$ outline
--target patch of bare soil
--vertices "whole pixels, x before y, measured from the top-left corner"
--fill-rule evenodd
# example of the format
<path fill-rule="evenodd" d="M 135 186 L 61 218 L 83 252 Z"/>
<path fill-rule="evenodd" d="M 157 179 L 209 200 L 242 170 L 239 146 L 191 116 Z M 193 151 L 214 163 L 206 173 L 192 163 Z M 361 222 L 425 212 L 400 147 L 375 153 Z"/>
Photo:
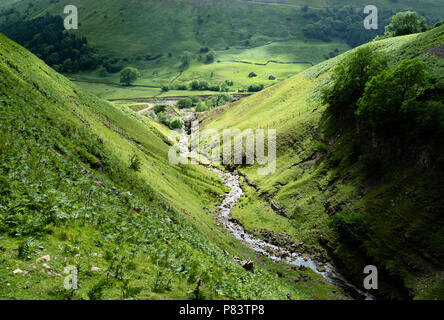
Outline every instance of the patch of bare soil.
<path fill-rule="evenodd" d="M 440 58 L 444 58 L 444 45 L 442 45 L 440 46 L 431 48 L 426 51 L 427 54 L 436 56 Z"/>

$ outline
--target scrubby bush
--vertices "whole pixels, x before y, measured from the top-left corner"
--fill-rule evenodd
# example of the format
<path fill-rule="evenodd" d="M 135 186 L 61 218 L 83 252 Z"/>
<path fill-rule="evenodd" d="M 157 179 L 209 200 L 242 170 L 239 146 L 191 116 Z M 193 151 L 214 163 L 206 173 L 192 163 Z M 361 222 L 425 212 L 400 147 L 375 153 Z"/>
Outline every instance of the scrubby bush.
<path fill-rule="evenodd" d="M 178 101 L 176 105 L 179 109 L 190 108 L 194 105 L 193 104 L 192 99 L 188 98 L 183 98 Z"/>
<path fill-rule="evenodd" d="M 233 101 L 233 97 L 229 94 L 225 93 L 223 94 L 221 94 L 214 96 L 209 97 L 205 102 L 206 106 L 207 104 L 208 109 L 211 109 L 218 106 L 229 103 L 229 102 Z"/>
<path fill-rule="evenodd" d="M 220 91 L 220 86 L 217 84 L 212 84 L 208 86 L 208 90 L 210 91 L 214 91 L 216 92 Z"/>
<path fill-rule="evenodd" d="M 133 154 L 130 158 L 130 162 L 129 167 L 130 169 L 136 171 L 140 171 L 141 165 L 141 161 L 138 155 L 137 154 Z"/>
<path fill-rule="evenodd" d="M 163 104 L 158 104 L 154 106 L 154 110 L 155 114 L 157 114 L 165 111 L 167 107 L 167 105 Z"/>
<path fill-rule="evenodd" d="M 177 117 L 170 121 L 169 128 L 173 130 L 176 129 L 183 129 L 184 127 L 184 123 L 181 119 Z"/>
<path fill-rule="evenodd" d="M 264 89 L 264 85 L 262 84 L 253 84 L 248 87 L 248 92 L 258 92 Z"/>
<path fill-rule="evenodd" d="M 193 96 L 191 97 L 192 103 L 193 106 L 197 106 L 201 101 L 201 99 L 197 96 Z"/>
<path fill-rule="evenodd" d="M 164 124 L 164 125 L 169 127 L 170 123 L 172 119 L 171 115 L 168 114 L 164 112 L 159 112 L 161 113 L 157 114 L 158 120 L 160 123 Z"/>
<path fill-rule="evenodd" d="M 209 110 L 209 107 L 204 103 L 200 102 L 196 107 L 196 112 L 204 112 Z"/>
<path fill-rule="evenodd" d="M 145 113 L 145 116 L 150 118 L 157 122 L 159 121 L 159 120 L 156 113 L 152 110 L 147 113 Z"/>
<path fill-rule="evenodd" d="M 181 90 L 185 91 L 188 90 L 188 89 L 187 85 L 183 84 L 180 84 L 175 87 L 176 90 Z"/>
<path fill-rule="evenodd" d="M 205 57 L 205 63 L 210 64 L 214 62 L 215 58 L 215 53 L 213 52 L 209 52 Z"/>

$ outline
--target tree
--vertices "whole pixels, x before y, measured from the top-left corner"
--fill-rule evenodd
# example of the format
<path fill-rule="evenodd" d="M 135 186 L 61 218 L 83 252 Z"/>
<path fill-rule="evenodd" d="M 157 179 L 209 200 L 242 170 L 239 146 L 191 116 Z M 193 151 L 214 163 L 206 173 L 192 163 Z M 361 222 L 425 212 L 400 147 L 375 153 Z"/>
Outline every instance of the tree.
<path fill-rule="evenodd" d="M 184 125 L 184 123 L 181 119 L 177 117 L 170 121 L 170 122 L 169 126 L 171 130 L 178 129 L 183 129 Z"/>
<path fill-rule="evenodd" d="M 127 67 L 123 69 L 120 74 L 120 83 L 125 85 L 129 85 L 137 79 L 140 75 L 139 71 L 135 68 L 131 67 Z"/>
<path fill-rule="evenodd" d="M 192 100 L 189 98 L 182 98 L 184 99 L 180 99 L 177 103 L 177 107 L 180 109 L 187 108 L 191 108 L 193 104 Z"/>
<path fill-rule="evenodd" d="M 209 105 L 208 107 L 205 103 L 201 102 L 196 106 L 196 112 L 204 112 L 209 110 Z"/>
<path fill-rule="evenodd" d="M 197 106 L 201 101 L 201 99 L 197 96 L 192 96 L 191 98 L 193 106 Z"/>
<path fill-rule="evenodd" d="M 418 16 L 418 13 L 409 11 L 400 12 L 393 16 L 391 24 L 386 26 L 384 35 L 389 37 L 405 35 L 409 34 L 422 32 L 427 30 L 426 18 Z"/>
<path fill-rule="evenodd" d="M 363 119 L 373 128 L 392 130 L 404 128 L 412 128 L 415 124 L 418 105 L 416 100 L 426 81 L 427 77 L 424 64 L 417 59 L 402 61 L 396 68 L 385 71 L 371 79 L 367 85 L 363 97 L 357 102 L 358 108 L 356 111 L 356 115 Z"/>
<path fill-rule="evenodd" d="M 205 59 L 205 63 L 210 64 L 214 62 L 215 58 L 215 54 L 214 52 L 210 52 L 206 55 Z"/>
<path fill-rule="evenodd" d="M 321 99 L 323 103 L 328 105 L 329 112 L 335 116 L 349 116 L 353 117 L 356 109 L 356 103 L 364 92 L 367 82 L 374 76 L 384 69 L 387 64 L 386 58 L 378 54 L 373 51 L 370 46 L 365 46 L 350 54 L 339 63 L 334 70 L 332 76 L 332 85 L 325 87 L 322 91 Z"/>

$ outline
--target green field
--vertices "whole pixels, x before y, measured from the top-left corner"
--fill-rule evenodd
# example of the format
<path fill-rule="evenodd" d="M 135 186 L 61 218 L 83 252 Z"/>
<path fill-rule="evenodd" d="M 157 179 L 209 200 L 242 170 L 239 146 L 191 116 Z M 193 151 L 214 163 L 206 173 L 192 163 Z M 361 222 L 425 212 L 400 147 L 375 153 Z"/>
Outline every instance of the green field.
<path fill-rule="evenodd" d="M 186 84 L 195 79 L 203 80 L 216 84 L 223 84 L 226 80 L 235 82 L 229 92 L 247 89 L 250 84 L 262 84 L 267 87 L 298 73 L 311 66 L 350 49 L 343 39 L 324 42 L 305 38 L 302 29 L 313 21 L 304 15 L 302 7 L 307 4 L 314 15 L 325 11 L 327 6 L 349 5 L 347 1 L 311 1 L 295 0 L 284 3 L 264 1 L 228 1 L 224 0 L 195 2 L 177 0 L 171 1 L 167 4 L 157 1 L 138 1 L 128 2 L 106 0 L 100 2 L 75 0 L 70 2 L 45 0 L 33 1 L 25 0 L 14 4 L 15 11 L 21 14 L 20 19 L 32 19 L 48 13 L 55 15 L 62 15 L 63 7 L 68 4 L 76 5 L 79 9 L 80 28 L 71 32 L 79 36 L 86 36 L 90 43 L 103 55 L 115 59 L 123 66 L 135 66 L 141 71 L 141 78 L 134 84 L 154 86 L 160 89 L 118 88 L 101 84 L 79 84 L 84 88 L 106 99 L 153 96 L 158 94 L 162 86 L 171 86 L 173 91 L 175 85 Z M 436 21 L 439 17 L 439 1 L 434 0 L 399 2 L 380 0 L 375 3 L 381 11 L 414 9 Z M 81 73 L 75 76 L 91 81 L 106 82 L 119 82 L 119 74 L 108 74 L 102 77 L 97 71 Z M 179 72 L 181 57 L 186 50 L 191 54 L 191 65 L 183 74 Z M 214 63 L 206 64 L 202 61 L 206 54 L 199 51 L 203 46 L 216 53 Z M 273 63 L 263 66 L 233 62 L 234 60 L 255 63 L 265 63 L 270 60 L 282 62 L 307 62 L 307 64 L 283 64 Z M 364 1 L 353 2 L 353 8 L 360 8 L 368 4 Z M 247 78 L 251 71 L 259 75 L 255 78 Z M 267 80 L 271 74 L 276 80 Z M 5 5 L 10 2 L 5 0 L 0 2 Z M 166 93 L 162 95 L 178 95 L 175 93 Z M 154 60 L 145 60 L 148 55 Z M 191 93 L 184 92 L 179 95 L 187 95 Z"/>
<path fill-rule="evenodd" d="M 169 59 L 161 59 L 153 66 L 142 63 L 134 65 L 141 71 L 141 77 L 132 84 L 152 86 L 158 88 L 122 87 L 97 83 L 77 82 L 80 86 L 106 99 L 149 97 L 154 95 L 173 96 L 193 95 L 197 92 L 178 90 L 171 90 L 162 94 L 160 88 L 165 85 L 173 86 L 183 84 L 189 85 L 192 80 L 204 80 L 210 83 L 223 83 L 227 80 L 233 82 L 233 86 L 229 87 L 230 92 L 236 92 L 240 90 L 246 91 L 251 84 L 262 84 L 269 86 L 288 78 L 324 60 L 330 53 L 336 51 L 338 53 L 347 51 L 349 47 L 345 44 L 339 43 L 308 43 L 294 40 L 286 42 L 279 42 L 250 49 L 230 49 L 216 52 L 216 62 L 209 64 L 195 62 L 184 72 L 179 77 L 178 65 L 171 67 Z M 101 78 L 97 72 L 76 74 L 72 79 L 81 79 L 93 82 L 108 82 L 119 83 L 119 74 Z M 279 62 L 302 62 L 293 64 L 282 64 L 274 62 L 267 63 L 270 59 Z M 252 72 L 256 73 L 257 77 L 251 78 L 247 76 Z M 204 92 L 200 91 L 199 94 L 215 94 L 210 91 Z M 269 80 L 270 75 L 274 76 L 276 80 Z M 242 61 L 248 63 L 235 62 Z"/>

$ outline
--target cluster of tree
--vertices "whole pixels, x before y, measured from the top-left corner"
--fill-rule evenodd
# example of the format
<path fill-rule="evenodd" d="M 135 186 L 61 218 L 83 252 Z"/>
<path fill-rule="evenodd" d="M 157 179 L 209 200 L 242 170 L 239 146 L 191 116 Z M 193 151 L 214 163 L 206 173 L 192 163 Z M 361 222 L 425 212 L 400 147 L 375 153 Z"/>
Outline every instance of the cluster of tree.
<path fill-rule="evenodd" d="M 231 89 L 228 87 L 233 85 L 233 81 L 227 81 L 223 83 L 208 83 L 207 81 L 201 80 L 193 80 L 189 85 L 182 83 L 181 83 L 174 85 L 169 86 L 167 85 L 162 86 L 162 91 L 165 92 L 169 91 L 170 89 L 177 90 L 188 91 L 186 90 L 199 91 L 208 91 L 223 92 L 227 92 Z"/>
<path fill-rule="evenodd" d="M 416 12 L 406 11 L 404 12 L 400 12 L 392 17 L 392 21 L 389 25 L 385 27 L 384 37 L 391 37 L 405 35 L 422 32 L 426 31 L 428 28 L 426 18 L 419 16 Z"/>
<path fill-rule="evenodd" d="M 80 38 L 72 34 L 65 31 L 62 18 L 58 16 L 53 16 L 47 15 L 28 21 L 13 21 L 11 20 L 4 23 L 0 26 L 0 30 L 11 39 L 22 45 L 35 54 L 58 72 L 74 73 L 83 70 L 93 70 L 103 63 L 104 59 L 89 45 L 86 38 Z"/>
<path fill-rule="evenodd" d="M 351 46 L 354 47 L 370 41 L 377 36 L 383 35 L 384 27 L 390 23 L 390 19 L 394 13 L 390 10 L 380 10 L 378 14 L 378 20 L 379 26 L 378 30 L 366 30 L 363 26 L 363 20 L 365 16 L 362 11 L 362 8 L 356 8 L 348 5 L 341 7 L 333 7 L 322 10 L 308 8 L 306 7 L 302 8 L 302 16 L 310 22 L 302 29 L 305 38 L 326 41 L 331 41 L 335 39 L 341 39 Z"/>
<path fill-rule="evenodd" d="M 184 123 L 180 118 L 176 117 L 172 117 L 167 111 L 168 105 L 159 104 L 154 106 L 154 110 L 148 113 L 147 116 L 160 123 L 163 124 L 168 127 L 172 130 L 179 129 L 183 129 L 184 127 Z"/>
<path fill-rule="evenodd" d="M 232 96 L 230 94 L 226 93 L 222 94 L 209 97 L 205 102 L 205 104 L 208 109 L 209 110 L 221 105 L 223 105 L 233 101 L 234 100 Z"/>
<path fill-rule="evenodd" d="M 195 80 L 193 80 L 190 84 L 189 86 L 190 90 L 208 91 L 223 92 L 227 92 L 229 91 L 229 87 L 227 83 L 218 84 L 212 83 L 214 84 L 206 82 L 208 81 L 199 80 L 201 81 Z"/>
<path fill-rule="evenodd" d="M 230 94 L 224 93 L 223 94 L 211 96 L 206 99 L 205 102 L 201 102 L 197 104 L 196 108 L 196 112 L 203 112 L 208 111 L 218 106 L 226 104 L 233 101 L 233 97 Z"/>
<path fill-rule="evenodd" d="M 179 100 L 176 105 L 179 109 L 195 107 L 196 112 L 204 112 L 212 109 L 218 106 L 226 104 L 234 100 L 231 95 L 227 93 L 216 95 L 208 97 L 204 102 L 198 96 L 194 96 L 185 98 Z"/>
<path fill-rule="evenodd" d="M 190 108 L 193 106 L 193 100 L 190 98 L 182 98 L 184 99 L 180 99 L 176 104 L 176 105 L 179 109 Z M 197 99 L 201 100 L 198 98 L 197 98 Z"/>
<path fill-rule="evenodd" d="M 441 150 L 441 143 L 444 136 L 444 104 L 442 98 L 444 91 L 444 80 L 428 74 L 424 63 L 417 59 L 404 60 L 393 66 L 388 64 L 388 58 L 372 51 L 370 47 L 359 48 L 354 54 L 346 58 L 335 68 L 332 85 L 324 89 L 322 96 L 323 103 L 328 105 L 328 112 L 336 119 L 340 119 L 342 124 L 358 124 L 361 133 L 372 133 L 369 135 L 394 144 L 397 150 L 410 150 L 415 146 L 434 146 L 431 150 Z"/>

